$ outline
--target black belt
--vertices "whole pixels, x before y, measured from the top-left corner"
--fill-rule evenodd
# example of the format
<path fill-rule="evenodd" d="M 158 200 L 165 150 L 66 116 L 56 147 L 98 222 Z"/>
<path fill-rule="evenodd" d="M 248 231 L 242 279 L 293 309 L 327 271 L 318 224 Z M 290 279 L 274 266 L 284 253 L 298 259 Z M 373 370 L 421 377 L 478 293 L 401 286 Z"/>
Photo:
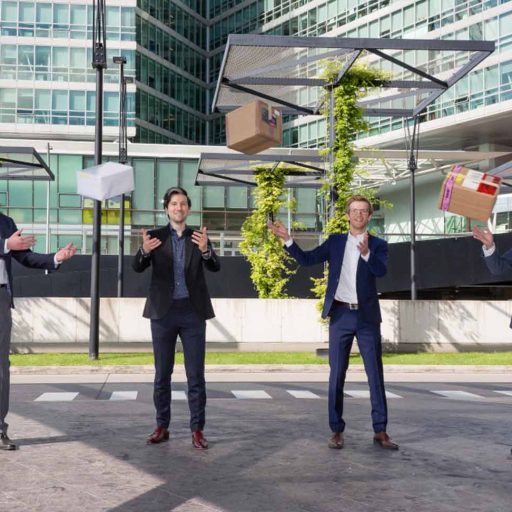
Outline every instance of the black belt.
<path fill-rule="evenodd" d="M 1 285 L 0 283 L 0 288 L 8 287 L 7 286 L 7 284 L 6 283 L 2 283 Z"/>
<path fill-rule="evenodd" d="M 345 307 L 351 310 L 357 310 L 359 309 L 359 305 L 356 303 L 350 303 L 339 301 L 335 299 L 334 298 L 333 304 L 339 307 Z"/>

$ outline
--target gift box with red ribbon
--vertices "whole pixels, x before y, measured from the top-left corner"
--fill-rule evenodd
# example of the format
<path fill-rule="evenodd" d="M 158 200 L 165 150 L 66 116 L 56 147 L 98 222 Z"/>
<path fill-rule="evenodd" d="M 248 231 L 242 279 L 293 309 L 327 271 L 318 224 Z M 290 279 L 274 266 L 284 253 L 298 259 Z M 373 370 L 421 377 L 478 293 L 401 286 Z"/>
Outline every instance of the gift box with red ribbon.
<path fill-rule="evenodd" d="M 491 214 L 499 192 L 501 182 L 501 178 L 477 171 L 465 168 L 460 165 L 454 165 L 444 181 L 441 190 L 438 203 L 438 207 L 444 211 L 446 211 L 484 222 L 488 220 Z"/>

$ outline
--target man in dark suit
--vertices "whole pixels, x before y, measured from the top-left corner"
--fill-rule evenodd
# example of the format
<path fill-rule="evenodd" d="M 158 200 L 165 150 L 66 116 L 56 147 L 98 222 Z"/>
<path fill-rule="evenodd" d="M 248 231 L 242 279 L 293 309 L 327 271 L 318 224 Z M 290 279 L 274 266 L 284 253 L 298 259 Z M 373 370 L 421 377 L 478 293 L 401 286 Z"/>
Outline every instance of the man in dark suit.
<path fill-rule="evenodd" d="M 198 449 L 208 449 L 208 443 L 204 436 L 206 395 L 205 382 L 205 344 L 206 320 L 215 317 L 204 277 L 204 267 L 211 271 L 220 271 L 220 263 L 208 239 L 205 226 L 201 231 L 194 231 L 186 226 L 186 220 L 192 203 L 185 190 L 176 186 L 166 192 L 163 199 L 164 208 L 170 221 L 167 226 L 148 232 L 143 229 L 143 244 L 133 259 L 133 267 L 136 272 L 141 272 L 151 266 L 152 273 L 149 293 L 142 316 L 150 319 L 155 363 L 154 400 L 156 411 L 156 428 L 147 440 L 148 444 L 157 444 L 169 439 L 169 427 L 171 412 L 171 376 L 173 371 L 177 336 L 182 340 L 188 386 L 188 398 L 193 446 Z"/>
<path fill-rule="evenodd" d="M 329 330 L 329 356 L 330 370 L 328 399 L 329 423 L 332 433 L 328 443 L 329 448 L 342 449 L 344 442 L 343 434 L 345 427 L 343 416 L 343 390 L 353 339 L 357 337 L 359 349 L 363 360 L 370 388 L 371 412 L 374 434 L 374 442 L 384 448 L 396 450 L 399 446 L 392 441 L 387 433 L 387 405 L 384 385 L 380 330 L 381 316 L 376 287 L 376 278 L 384 276 L 387 270 L 387 243 L 383 240 L 368 234 L 367 227 L 374 208 L 364 196 L 353 196 L 346 203 L 346 213 L 350 228 L 348 234 L 330 235 L 326 241 L 314 250 L 304 251 L 294 242 L 286 229 L 281 223 L 269 224 L 270 230 L 284 241 L 288 252 L 302 265 L 312 265 L 325 262 L 329 262 L 329 273 L 322 318 L 330 317 Z"/>
<path fill-rule="evenodd" d="M 494 275 L 499 275 L 512 268 L 512 249 L 510 249 L 501 255 L 496 249 L 492 232 L 487 228 L 480 228 L 476 225 L 473 229 L 473 237 L 478 240 L 483 244 L 482 248 L 485 262 L 490 272 Z M 512 318 L 509 326 L 512 328 Z M 511 456 L 512 454 L 512 448 L 511 450 Z"/>
<path fill-rule="evenodd" d="M 54 254 L 41 254 L 35 253 L 30 250 L 35 244 L 36 240 L 32 235 L 22 236 L 22 230 L 18 230 L 12 218 L 0 213 L 0 449 L 7 450 L 16 450 L 17 446 L 7 435 L 8 425 L 5 421 L 9 407 L 10 381 L 10 368 L 9 358 L 12 322 L 11 311 L 13 307 L 13 279 L 11 265 L 13 258 L 23 265 L 29 267 L 49 270 L 58 268 L 59 264 L 75 255 L 76 250 L 71 243 L 67 245 Z"/>

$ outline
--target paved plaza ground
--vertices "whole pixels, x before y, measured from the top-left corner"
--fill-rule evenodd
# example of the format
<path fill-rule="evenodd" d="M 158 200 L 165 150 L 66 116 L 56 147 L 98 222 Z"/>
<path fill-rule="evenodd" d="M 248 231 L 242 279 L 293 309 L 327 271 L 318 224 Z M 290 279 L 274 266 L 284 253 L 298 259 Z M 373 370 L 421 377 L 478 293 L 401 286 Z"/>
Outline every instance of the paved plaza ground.
<path fill-rule="evenodd" d="M 356 380 L 346 385 L 346 447 L 340 451 L 327 448 L 326 383 L 281 381 L 261 382 L 209 382 L 206 434 L 212 447 L 204 452 L 193 450 L 188 429 L 188 406 L 184 399 L 185 383 L 175 384 L 170 442 L 156 446 L 145 446 L 145 437 L 153 428 L 152 385 L 143 378 L 125 376 L 124 382 L 86 382 L 84 374 L 74 382 L 48 382 L 48 376 L 12 386 L 11 433 L 22 447 L 16 452 L 0 452 L 1 473 L 0 510 L 4 512 L 51 511 L 224 512 L 346 512 L 381 511 L 398 512 L 469 511 L 510 512 L 512 508 L 512 428 L 512 382 L 393 382 L 389 383 L 390 434 L 402 445 L 399 452 L 387 452 L 373 445 L 366 385 Z"/>

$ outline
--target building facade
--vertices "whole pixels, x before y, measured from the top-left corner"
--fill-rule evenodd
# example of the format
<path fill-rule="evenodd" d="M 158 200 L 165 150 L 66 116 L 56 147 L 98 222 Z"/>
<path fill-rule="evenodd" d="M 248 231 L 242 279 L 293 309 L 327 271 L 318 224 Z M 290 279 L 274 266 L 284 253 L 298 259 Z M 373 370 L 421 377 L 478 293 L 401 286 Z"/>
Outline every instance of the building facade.
<path fill-rule="evenodd" d="M 173 157 L 179 145 L 224 145 L 224 124 L 222 116 L 211 112 L 211 102 L 229 33 L 257 33 L 307 36 L 495 40 L 497 51 L 426 110 L 422 118 L 421 148 L 439 149 L 508 150 L 508 120 L 512 107 L 512 2 L 500 0 L 266 0 L 106 0 L 108 68 L 105 72 L 105 141 L 113 141 L 118 137 L 119 69 L 111 60 L 117 54 L 126 57 L 125 75 L 135 77 L 134 84 L 128 84 L 128 135 L 135 144 L 128 149 L 136 174 L 137 189 L 128 201 L 128 224 L 132 230 L 162 222 L 159 200 L 163 189 L 180 183 L 193 194 L 193 223 L 208 225 L 213 232 L 226 234 L 235 241 L 251 203 L 248 187 L 194 187 L 197 148 L 188 152 L 186 157 Z M 91 65 L 92 29 L 92 0 L 0 0 L 0 137 L 5 147 L 13 139 L 37 146 L 58 178 L 50 186 L 51 247 L 56 247 L 72 239 L 84 253 L 89 252 L 90 203 L 76 195 L 75 171 L 93 163 L 90 142 L 94 138 L 95 110 L 95 71 Z M 0 180 L 0 208 L 13 216 L 18 223 L 41 233 L 46 220 L 45 184 Z M 442 175 L 418 181 L 419 215 L 418 232 L 431 237 L 468 229 L 465 220 L 438 211 L 435 203 Z M 409 231 L 406 183 L 392 184 L 391 178 L 389 184 L 381 188 L 380 195 L 395 205 L 393 210 L 376 212 L 376 225 L 394 241 L 405 240 Z M 283 146 L 315 148 L 325 145 L 326 122 L 322 117 L 304 116 L 286 121 Z M 403 148 L 403 121 L 399 119 L 371 118 L 369 133 L 358 136 L 360 146 Z M 293 219 L 302 223 L 306 231 L 315 233 L 321 223 L 317 193 L 312 189 L 294 190 L 299 208 Z M 114 230 L 119 217 L 115 201 L 105 205 L 103 252 L 116 253 Z M 166 151 L 159 148 L 147 151 L 137 144 L 173 144 Z M 114 144 L 105 152 L 105 158 L 117 158 Z M 503 229 L 508 229 L 508 216 L 501 215 Z"/>

